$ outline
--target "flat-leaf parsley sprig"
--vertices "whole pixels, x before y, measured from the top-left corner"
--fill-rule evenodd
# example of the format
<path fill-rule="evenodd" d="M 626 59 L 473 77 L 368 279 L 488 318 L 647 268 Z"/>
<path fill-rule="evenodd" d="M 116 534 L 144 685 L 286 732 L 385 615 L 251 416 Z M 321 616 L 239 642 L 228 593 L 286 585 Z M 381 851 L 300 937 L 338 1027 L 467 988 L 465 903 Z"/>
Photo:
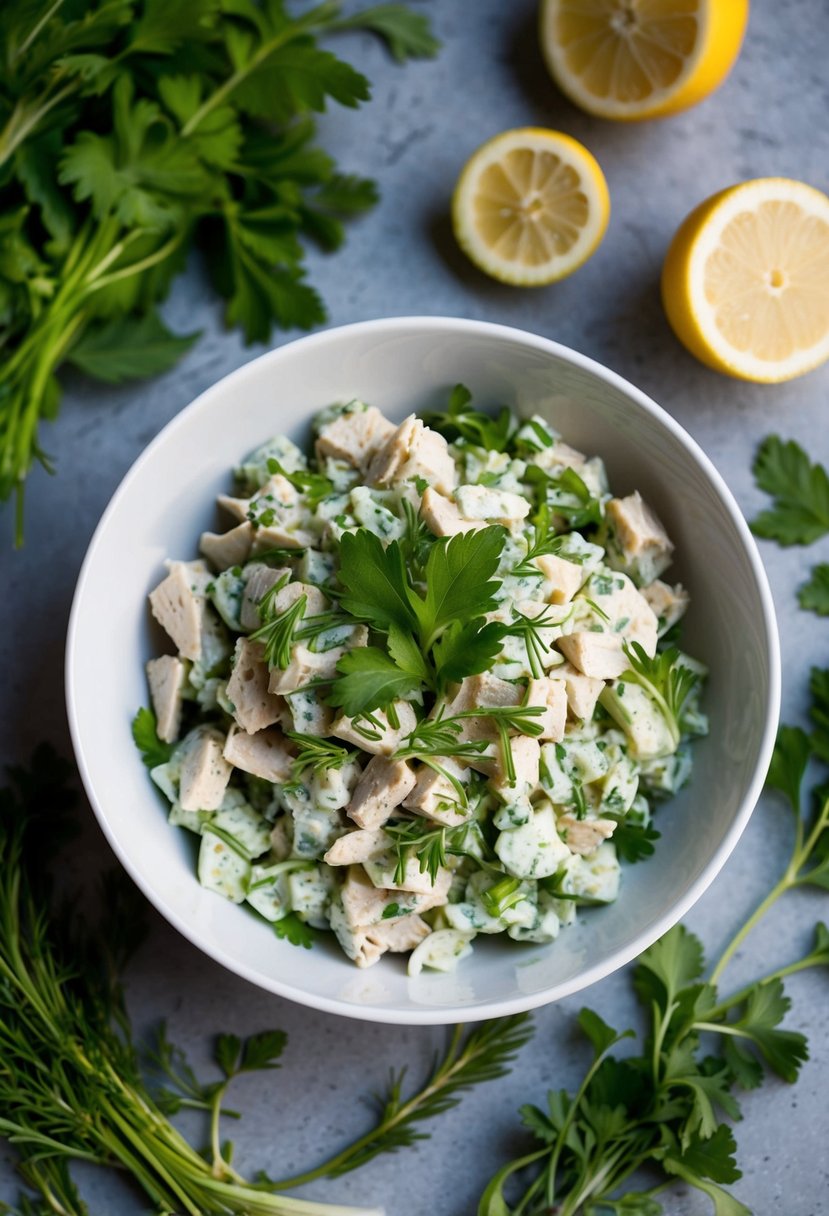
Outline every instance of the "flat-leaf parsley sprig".
<path fill-rule="evenodd" d="M 499 583 L 495 577 L 506 538 L 505 529 L 493 525 L 447 539 L 418 535 L 414 542 L 420 552 L 427 550 L 422 566 L 422 582 L 414 584 L 404 547 L 397 539 L 386 545 L 366 528 L 347 533 L 342 537 L 338 578 L 343 588 L 338 607 L 354 619 L 368 624 L 385 642 L 385 649 L 378 645 L 348 651 L 338 663 L 338 677 L 327 699 L 352 717 L 386 708 L 398 697 L 408 698 L 422 688 L 438 694 L 451 682 L 487 669 L 500 649 L 504 634 L 501 626 L 485 620 L 485 614 L 496 609 Z"/>
<path fill-rule="evenodd" d="M 529 1104 L 521 1109 L 523 1124 L 534 1140 L 524 1155 L 506 1164 L 493 1176 L 480 1201 L 477 1216 L 610 1216 L 658 1216 L 663 1210 L 657 1196 L 677 1179 L 709 1195 L 719 1216 L 750 1216 L 749 1210 L 723 1188 L 739 1179 L 733 1131 L 726 1121 L 740 1119 L 739 1089 L 755 1089 L 769 1072 L 793 1083 L 809 1053 L 804 1035 L 780 1026 L 791 1005 L 782 983 L 789 976 L 812 967 L 829 967 L 829 930 L 818 922 L 808 953 L 725 996 L 722 991 L 723 974 L 738 948 L 783 895 L 806 885 L 829 891 L 829 788 L 824 777 L 807 799 L 800 792 L 809 762 L 829 763 L 829 670 L 812 671 L 811 733 L 797 727 L 781 727 L 768 777 L 769 787 L 782 793 L 794 815 L 794 840 L 790 859 L 777 883 L 735 934 L 714 966 L 706 970 L 702 944 L 680 924 L 642 955 L 633 973 L 634 987 L 648 1025 L 638 1054 L 615 1055 L 614 1048 L 634 1032 L 617 1033 L 588 1008 L 581 1011 L 578 1023 L 593 1047 L 593 1059 L 577 1092 L 551 1091 L 543 1108 Z M 625 1190 L 640 1169 L 660 1171 L 661 1179 L 647 1190 Z"/>
<path fill-rule="evenodd" d="M 773 506 L 761 512 L 751 523 L 752 530 L 760 537 L 777 541 L 782 546 L 807 545 L 829 534 L 829 475 L 821 464 L 812 462 L 796 441 L 782 441 L 778 436 L 770 435 L 759 446 L 753 466 L 756 485 L 774 498 Z M 813 568 L 810 578 L 798 590 L 798 600 L 801 607 L 821 615 L 829 615 L 829 563 L 820 563 Z"/>
<path fill-rule="evenodd" d="M 427 426 L 439 432 L 451 442 L 466 444 L 501 453 L 509 450 L 517 428 L 511 411 L 503 406 L 495 417 L 475 409 L 467 409 L 472 399 L 472 393 L 462 384 L 457 384 L 451 391 L 446 411 L 435 411 L 424 413 L 422 417 Z"/>

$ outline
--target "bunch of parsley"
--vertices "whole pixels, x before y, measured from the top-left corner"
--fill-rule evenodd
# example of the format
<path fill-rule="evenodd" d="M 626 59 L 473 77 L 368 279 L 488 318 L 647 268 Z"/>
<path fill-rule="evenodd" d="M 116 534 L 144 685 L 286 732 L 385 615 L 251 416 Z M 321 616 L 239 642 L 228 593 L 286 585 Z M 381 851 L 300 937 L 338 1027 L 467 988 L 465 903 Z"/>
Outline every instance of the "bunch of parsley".
<path fill-rule="evenodd" d="M 231 1145 L 221 1142 L 221 1118 L 229 1082 L 239 1074 L 277 1069 L 287 1038 L 281 1031 L 266 1031 L 243 1040 L 227 1032 L 216 1037 L 213 1055 L 217 1078 L 203 1083 L 162 1030 L 148 1053 L 135 1044 L 119 978 L 124 964 L 142 937 L 143 902 L 120 875 L 110 877 L 102 891 L 104 912 L 100 927 L 80 924 L 54 896 L 46 877 L 46 850 L 61 846 L 71 819 L 70 767 L 49 748 L 40 747 L 29 767 L 12 769 L 8 786 L 0 790 L 0 1137 L 14 1146 L 21 1175 L 40 1200 L 22 1198 L 18 1216 L 89 1216 L 69 1170 L 78 1161 L 119 1168 L 146 1194 L 155 1211 L 201 1216 L 243 1213 L 247 1216 L 371 1216 L 368 1210 L 296 1199 L 282 1193 L 317 1178 L 336 1178 L 386 1152 L 393 1152 L 427 1138 L 423 1122 L 453 1107 L 467 1088 L 503 1075 L 532 1030 L 525 1014 L 496 1020 L 469 1030 L 455 1026 L 445 1050 L 419 1088 L 404 1094 L 404 1073 L 392 1074 L 369 1130 L 317 1166 L 291 1178 L 246 1180 L 231 1164 Z M 204 1111 L 209 1130 L 207 1151 L 195 1150 L 168 1118 L 183 1107 Z"/>
<path fill-rule="evenodd" d="M 226 323 L 241 327 L 247 342 L 268 340 L 273 326 L 309 328 L 326 317 L 321 299 L 304 278 L 304 240 L 309 239 L 331 251 L 343 241 L 343 220 L 374 205 L 378 195 L 373 181 L 343 174 L 316 142 L 312 116 L 332 101 L 355 108 L 371 96 L 367 78 L 318 43 L 321 36 L 347 29 L 366 29 L 381 37 L 397 60 L 436 53 L 427 18 L 389 2 L 343 17 L 338 0 L 328 0 L 294 16 L 282 0 L 7 0 L 0 9 L 0 499 L 17 496 L 16 541 L 21 542 L 24 481 L 34 460 L 53 467 L 39 440 L 39 421 L 55 417 L 61 394 L 57 373 L 65 363 L 107 383 L 157 374 L 173 364 L 198 335 L 174 336 L 156 310 L 195 245 L 204 254 L 216 292 L 226 300 Z"/>
<path fill-rule="evenodd" d="M 577 1092 L 550 1091 L 545 1108 L 523 1106 L 521 1120 L 535 1141 L 522 1156 L 500 1168 L 488 1185 L 478 1206 L 480 1216 L 652 1216 L 664 1211 L 657 1195 L 678 1180 L 709 1195 L 718 1216 L 751 1216 L 748 1209 L 723 1188 L 739 1179 L 733 1132 L 726 1120 L 740 1119 L 738 1090 L 758 1087 L 769 1072 L 793 1083 L 809 1053 L 804 1035 L 780 1027 L 790 1005 L 782 984 L 785 977 L 808 968 L 829 966 L 829 930 L 818 922 L 809 953 L 724 996 L 721 980 L 730 959 L 759 921 L 785 893 L 807 885 L 829 890 L 829 787 L 825 770 L 829 763 L 829 670 L 812 670 L 811 732 L 785 725 L 780 729 L 767 784 L 784 795 L 794 814 L 794 841 L 790 858 L 779 881 L 735 935 L 713 968 L 706 969 L 702 945 L 685 927 L 677 926 L 641 956 L 632 978 L 648 1027 L 637 1053 L 615 1053 L 613 1049 L 635 1032 L 617 1033 L 592 1010 L 582 1009 L 577 1021 L 593 1048 L 593 1059 Z M 824 767 L 823 778 L 805 799 L 800 792 L 806 771 L 812 761 Z M 625 1188 L 643 1171 L 657 1171 L 660 1180 L 646 1190 Z"/>

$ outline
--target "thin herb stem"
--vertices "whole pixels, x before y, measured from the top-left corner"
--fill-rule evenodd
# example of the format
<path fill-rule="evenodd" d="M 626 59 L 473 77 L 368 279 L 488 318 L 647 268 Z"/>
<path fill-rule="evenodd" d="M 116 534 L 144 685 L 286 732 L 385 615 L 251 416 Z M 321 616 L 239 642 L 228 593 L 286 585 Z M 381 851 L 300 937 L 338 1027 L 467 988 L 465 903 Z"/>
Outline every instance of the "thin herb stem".
<path fill-rule="evenodd" d="M 456 1025 L 453 1030 L 446 1057 L 423 1088 L 380 1124 L 348 1147 L 313 1169 L 280 1181 L 274 1185 L 281 1190 L 297 1187 L 322 1177 L 343 1172 L 349 1168 L 349 1162 L 380 1137 L 409 1121 L 413 1114 L 431 1098 L 446 1088 L 467 1062 L 465 1055 L 459 1052 L 464 1026 Z"/>
<path fill-rule="evenodd" d="M 184 125 L 181 130 L 181 137 L 187 139 L 213 110 L 224 103 L 234 90 L 262 66 L 275 51 L 307 33 L 310 29 L 324 24 L 338 13 L 339 5 L 332 3 L 324 3 L 315 9 L 295 20 L 289 28 L 265 42 L 246 64 L 238 69 L 205 99 Z"/>

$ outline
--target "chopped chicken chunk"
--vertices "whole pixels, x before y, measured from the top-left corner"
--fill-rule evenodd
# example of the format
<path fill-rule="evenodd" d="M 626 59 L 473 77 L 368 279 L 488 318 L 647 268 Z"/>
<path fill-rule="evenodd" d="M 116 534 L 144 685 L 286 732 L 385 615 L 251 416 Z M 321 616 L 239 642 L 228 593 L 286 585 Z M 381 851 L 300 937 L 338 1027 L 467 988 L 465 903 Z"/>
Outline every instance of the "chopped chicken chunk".
<path fill-rule="evenodd" d="M 190 734 L 183 747 L 183 758 L 180 775 L 179 804 L 184 811 L 208 810 L 217 810 L 223 801 L 232 770 L 223 755 L 225 738 L 220 731 L 210 727 L 200 727 Z"/>
<path fill-rule="evenodd" d="M 624 653 L 622 638 L 615 634 L 589 631 L 579 631 L 558 639 L 558 647 L 568 660 L 582 673 L 595 679 L 606 680 L 617 678 L 629 665 Z"/>
<path fill-rule="evenodd" d="M 236 768 L 270 782 L 280 784 L 290 781 L 293 761 L 291 747 L 278 727 L 269 727 L 252 734 L 233 725 L 228 734 L 223 757 Z"/>
<path fill-rule="evenodd" d="M 439 433 L 428 428 L 413 415 L 409 415 L 392 433 L 372 459 L 366 474 L 368 485 L 390 485 L 421 477 L 442 494 L 451 494 L 457 482 L 457 472 L 446 441 Z"/>
<path fill-rule="evenodd" d="M 322 427 L 316 442 L 316 451 L 319 458 L 331 457 L 346 461 L 364 473 L 375 453 L 395 430 L 394 426 L 374 406 L 363 409 L 347 409 Z"/>
<path fill-rule="evenodd" d="M 670 565 L 674 547 L 658 517 L 643 500 L 640 493 L 636 491 L 627 497 L 611 499 L 607 506 L 607 517 L 616 545 L 609 548 L 609 561 L 614 557 L 623 570 L 634 575 L 640 584 L 647 584 L 655 579 Z"/>
<path fill-rule="evenodd" d="M 153 708 L 156 718 L 158 737 L 165 742 L 174 742 L 178 737 L 181 722 L 182 706 L 182 693 L 186 678 L 187 668 L 181 659 L 166 655 L 149 661 L 146 666 L 148 680 Z"/>
<path fill-rule="evenodd" d="M 391 725 L 386 711 L 376 711 L 371 715 L 380 725 L 376 727 L 366 720 L 358 721 L 345 715 L 340 716 L 331 724 L 330 733 L 375 755 L 389 755 L 414 731 L 417 721 L 414 710 L 408 702 L 398 700 L 392 703 L 399 723 L 397 727 Z"/>
<path fill-rule="evenodd" d="M 583 855 L 588 855 L 594 852 L 602 842 L 612 835 L 617 825 L 614 821 L 602 818 L 580 820 L 571 815 L 563 815 L 558 818 L 559 833 L 571 852 Z"/>
<path fill-rule="evenodd" d="M 557 678 L 542 677 L 528 680 L 527 705 L 546 707 L 544 715 L 536 719 L 536 723 L 542 727 L 538 738 L 542 740 L 560 741 L 564 736 L 568 701 L 565 681 Z"/>
<path fill-rule="evenodd" d="M 253 525 L 247 520 L 228 531 L 220 534 L 209 532 L 202 533 L 200 541 L 200 550 L 219 571 L 245 564 L 251 549 L 254 533 Z"/>
<path fill-rule="evenodd" d="M 150 594 L 149 599 L 152 613 L 171 638 L 182 657 L 195 661 L 201 657 L 206 611 L 207 607 L 204 592 L 210 575 L 202 561 L 189 563 L 169 562 L 169 574 Z"/>
<path fill-rule="evenodd" d="M 375 755 L 368 763 L 355 789 L 347 809 L 348 816 L 362 828 L 377 828 L 387 821 L 396 807 L 400 805 L 415 785 L 416 777 L 410 765 L 405 761 L 393 760 L 381 755 Z"/>
<path fill-rule="evenodd" d="M 427 486 L 423 494 L 420 508 L 422 517 L 435 536 L 451 536 L 485 526 L 482 520 L 463 518 L 455 502 L 434 490 L 431 486 Z"/>
<path fill-rule="evenodd" d="M 237 645 L 233 669 L 227 685 L 227 696 L 234 708 L 234 716 L 238 724 L 249 734 L 253 734 L 281 720 L 282 700 L 269 691 L 269 672 L 262 644 L 246 638 L 240 638 Z"/>

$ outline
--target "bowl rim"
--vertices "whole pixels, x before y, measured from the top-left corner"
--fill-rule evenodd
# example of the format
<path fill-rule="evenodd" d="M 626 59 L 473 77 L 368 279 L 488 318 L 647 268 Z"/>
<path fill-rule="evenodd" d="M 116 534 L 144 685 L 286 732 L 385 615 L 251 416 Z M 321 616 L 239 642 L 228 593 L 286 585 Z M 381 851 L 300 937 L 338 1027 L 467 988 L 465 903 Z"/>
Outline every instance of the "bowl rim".
<path fill-rule="evenodd" d="M 265 977 L 218 946 L 178 914 L 142 875 L 121 843 L 96 792 L 81 733 L 74 683 L 78 626 L 85 587 L 96 558 L 97 545 L 121 499 L 155 453 L 215 392 L 242 387 L 247 377 L 259 375 L 263 364 L 277 363 L 284 353 L 298 347 L 309 350 L 359 334 L 407 332 L 430 329 L 509 340 L 557 357 L 589 373 L 625 394 L 677 439 L 689 457 L 701 468 L 733 523 L 746 553 L 761 601 L 769 680 L 763 730 L 754 771 L 730 826 L 719 847 L 680 901 L 642 929 L 628 945 L 570 978 L 537 993 L 480 1002 L 454 1011 L 467 1023 L 516 1014 L 560 1000 L 589 987 L 631 962 L 684 917 L 710 886 L 734 850 L 760 797 L 775 742 L 781 702 L 781 662 L 779 636 L 770 585 L 754 539 L 736 500 L 718 470 L 694 438 L 664 408 L 625 378 L 597 361 L 554 340 L 519 328 L 494 322 L 439 315 L 418 315 L 363 320 L 328 328 L 287 342 L 248 361 L 210 385 L 171 418 L 136 458 L 113 493 L 93 533 L 79 573 L 68 621 L 64 668 L 66 705 L 71 740 L 83 787 L 101 829 L 118 860 L 154 908 L 192 944 L 228 970 L 264 990 L 319 1011 L 363 1021 L 407 1025 L 442 1025 L 454 1022 L 453 1007 L 392 1009 L 349 1004 L 341 999 L 314 994 L 278 977 Z"/>

